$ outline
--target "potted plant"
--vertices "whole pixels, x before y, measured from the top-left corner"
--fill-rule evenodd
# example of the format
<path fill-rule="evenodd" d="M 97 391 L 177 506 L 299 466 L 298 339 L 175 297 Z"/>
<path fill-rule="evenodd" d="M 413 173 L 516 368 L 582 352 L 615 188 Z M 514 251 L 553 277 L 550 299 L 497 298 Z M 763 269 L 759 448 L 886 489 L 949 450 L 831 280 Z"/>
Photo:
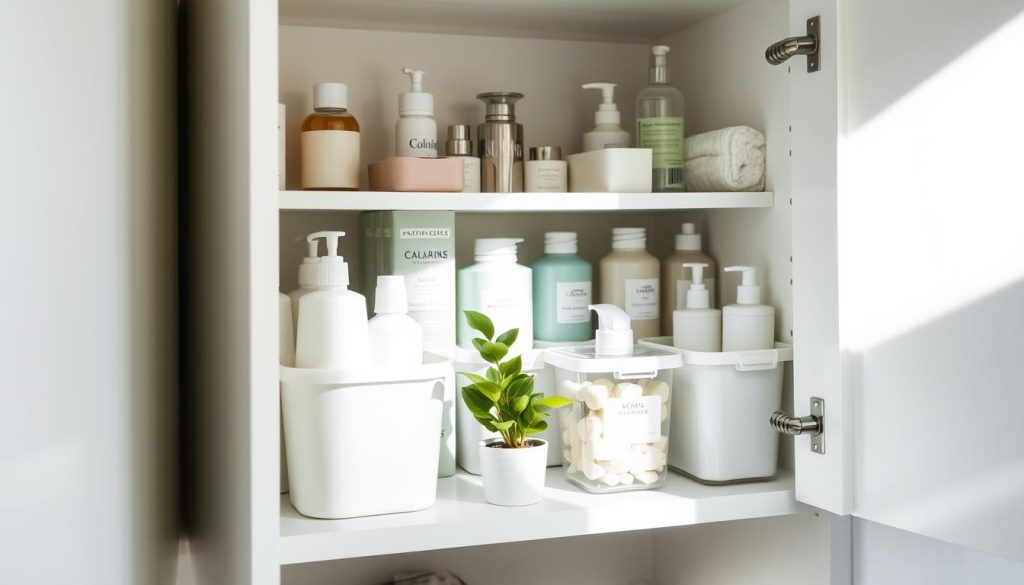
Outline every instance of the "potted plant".
<path fill-rule="evenodd" d="M 506 359 L 510 347 L 517 339 L 518 329 L 511 329 L 495 337 L 494 326 L 490 318 L 481 313 L 467 310 L 465 316 L 472 329 L 483 335 L 472 340 L 477 352 L 489 365 L 484 376 L 472 373 L 461 373 L 472 383 L 462 388 L 463 400 L 475 419 L 488 430 L 500 434 L 499 438 L 482 440 L 479 445 L 481 472 L 486 500 L 493 504 L 509 506 L 529 505 L 541 501 L 547 462 L 547 442 L 530 436 L 543 432 L 547 427 L 546 419 L 551 410 L 571 404 L 572 400 L 559 396 L 546 396 L 534 391 L 534 376 L 522 372 L 521 355 Z"/>

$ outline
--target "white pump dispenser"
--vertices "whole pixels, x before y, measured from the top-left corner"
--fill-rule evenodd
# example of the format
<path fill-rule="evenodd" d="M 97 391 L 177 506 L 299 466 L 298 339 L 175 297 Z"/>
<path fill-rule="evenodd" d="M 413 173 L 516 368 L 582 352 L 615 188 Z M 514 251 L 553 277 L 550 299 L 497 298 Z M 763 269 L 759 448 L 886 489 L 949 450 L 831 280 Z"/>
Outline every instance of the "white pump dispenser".
<path fill-rule="evenodd" d="M 760 304 L 760 288 L 757 284 L 757 269 L 749 266 L 732 266 L 724 268 L 724 272 L 742 272 L 742 280 L 737 289 L 737 303 L 725 306 L 723 310 L 723 328 L 722 339 L 723 351 L 738 351 L 768 349 L 774 348 L 774 307 Z"/>
<path fill-rule="evenodd" d="M 400 275 L 377 276 L 374 308 L 375 316 L 369 320 L 368 326 L 371 358 L 375 364 L 386 366 L 415 366 L 422 365 L 423 344 L 423 330 L 421 324 L 408 315 L 407 293 L 404 276 Z"/>
<path fill-rule="evenodd" d="M 595 336 L 595 355 L 600 356 L 612 356 L 631 355 L 633 351 L 633 334 L 630 317 L 625 311 L 616 305 L 608 304 L 598 304 L 587 307 L 598 314 L 598 326 Z"/>
<path fill-rule="evenodd" d="M 346 234 L 339 231 L 324 231 L 310 234 L 306 240 L 311 241 L 321 238 L 326 239 L 328 255 L 321 258 L 316 290 L 302 297 L 300 301 L 296 348 L 296 368 L 350 368 L 364 366 L 368 358 L 369 341 L 365 298 L 360 294 L 348 289 L 349 279 L 348 266 L 343 257 L 338 255 L 338 240 Z"/>
<path fill-rule="evenodd" d="M 411 89 L 399 95 L 399 119 L 396 126 L 395 156 L 437 158 L 437 126 L 433 116 L 433 94 L 423 92 L 423 83 L 424 71 L 406 67 L 401 70 L 410 77 Z"/>
<path fill-rule="evenodd" d="M 621 128 L 621 116 L 614 101 L 614 90 L 617 84 L 613 83 L 596 82 L 582 85 L 583 89 L 599 89 L 602 93 L 602 102 L 595 114 L 595 129 L 583 135 L 583 148 L 584 152 L 608 148 L 628 148 L 632 142 L 629 133 Z"/>
<path fill-rule="evenodd" d="M 300 298 L 316 290 L 320 260 L 318 256 L 318 246 L 319 238 L 307 238 L 308 256 L 304 258 L 298 269 L 298 282 L 299 288 L 287 293 L 291 303 L 291 322 L 293 343 L 297 336 L 298 315 Z"/>
<path fill-rule="evenodd" d="M 711 352 L 721 351 L 721 339 L 722 327 L 721 310 L 710 308 L 710 293 L 704 282 L 704 269 L 709 265 L 701 263 L 682 263 L 683 268 L 691 270 L 692 282 L 686 294 L 686 308 L 673 311 L 673 345 L 678 348 L 696 351 Z"/>

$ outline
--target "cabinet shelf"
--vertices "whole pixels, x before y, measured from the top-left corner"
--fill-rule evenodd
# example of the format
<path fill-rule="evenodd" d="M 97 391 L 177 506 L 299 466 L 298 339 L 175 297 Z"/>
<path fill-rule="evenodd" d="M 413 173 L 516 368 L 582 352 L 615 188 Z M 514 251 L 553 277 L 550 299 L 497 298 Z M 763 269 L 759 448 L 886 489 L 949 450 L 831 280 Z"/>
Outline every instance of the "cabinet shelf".
<path fill-rule="evenodd" d="M 439 480 L 436 505 L 428 509 L 416 512 L 339 520 L 318 520 L 302 516 L 291 505 L 287 495 L 281 495 L 279 557 L 282 565 L 408 552 L 687 525 L 790 514 L 811 510 L 795 501 L 792 473 L 785 469 L 771 481 L 719 486 L 708 486 L 670 472 L 667 484 L 660 489 L 606 494 L 589 494 L 568 483 L 561 468 L 550 468 L 547 473 L 545 500 L 540 504 L 518 508 L 499 507 L 485 502 L 480 478 L 460 471 L 455 476 Z"/>
<path fill-rule="evenodd" d="M 691 209 L 738 208 L 767 208 L 773 205 L 773 192 L 673 193 L 511 193 L 505 194 L 483 193 L 434 193 L 347 191 L 281 191 L 279 195 L 279 210 L 451 210 L 461 212 L 494 213 L 498 212 L 605 211 L 682 210 Z"/>

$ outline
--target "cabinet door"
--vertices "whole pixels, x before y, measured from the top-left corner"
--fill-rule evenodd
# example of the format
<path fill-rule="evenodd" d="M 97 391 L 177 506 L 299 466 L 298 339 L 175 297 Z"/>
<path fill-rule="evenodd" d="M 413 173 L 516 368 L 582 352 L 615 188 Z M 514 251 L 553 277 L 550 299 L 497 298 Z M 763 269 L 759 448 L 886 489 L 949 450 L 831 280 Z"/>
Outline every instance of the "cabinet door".
<path fill-rule="evenodd" d="M 1019 106 L 1024 96 L 1015 61 L 1024 51 L 1024 7 L 1017 1 L 864 0 L 826 3 L 792 0 L 791 31 L 803 31 L 805 18 L 821 11 L 824 42 L 821 73 L 805 73 L 802 58 L 793 59 L 792 76 L 795 341 L 796 346 L 795 395 L 797 414 L 807 414 L 809 396 L 825 397 L 825 456 L 811 453 L 806 436 L 796 443 L 797 497 L 810 504 L 1010 558 L 1024 559 L 1024 393 L 1016 365 L 1024 346 L 1024 234 L 1019 219 L 1024 206 L 1017 178 L 1024 122 Z"/>

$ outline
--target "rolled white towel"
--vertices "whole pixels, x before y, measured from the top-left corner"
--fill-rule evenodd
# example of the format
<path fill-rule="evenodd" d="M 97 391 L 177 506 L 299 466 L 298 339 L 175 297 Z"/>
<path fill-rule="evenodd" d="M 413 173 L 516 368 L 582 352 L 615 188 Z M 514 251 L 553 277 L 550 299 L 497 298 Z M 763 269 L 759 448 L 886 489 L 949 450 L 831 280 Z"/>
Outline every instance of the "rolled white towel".
<path fill-rule="evenodd" d="M 691 136 L 685 139 L 685 181 L 687 191 L 702 192 L 729 191 L 763 191 L 765 184 L 765 139 L 762 133 L 747 126 L 735 126 Z"/>

